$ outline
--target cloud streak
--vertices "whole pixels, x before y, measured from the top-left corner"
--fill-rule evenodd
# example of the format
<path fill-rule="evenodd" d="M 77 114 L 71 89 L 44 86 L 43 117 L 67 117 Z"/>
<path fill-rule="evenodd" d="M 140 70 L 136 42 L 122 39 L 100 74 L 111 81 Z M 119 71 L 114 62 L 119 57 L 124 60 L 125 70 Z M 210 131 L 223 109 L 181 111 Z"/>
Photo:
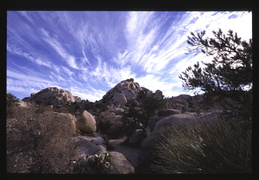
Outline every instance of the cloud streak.
<path fill-rule="evenodd" d="M 252 28 L 251 13 L 245 12 L 197 12 L 165 12 L 137 11 L 113 12 L 75 11 L 71 12 L 61 11 L 9 11 L 7 15 L 7 89 L 21 98 L 49 86 L 54 86 L 69 90 L 74 94 L 92 101 L 99 100 L 111 88 L 121 81 L 132 77 L 142 86 L 154 91 L 159 88 L 168 97 L 186 93 L 181 86 L 181 82 L 178 77 L 182 71 L 197 61 L 205 60 L 210 62 L 210 58 L 200 55 L 186 54 L 188 46 L 186 42 L 190 32 L 207 31 L 206 35 L 210 37 L 211 31 L 221 28 L 225 32 L 231 28 L 246 40 L 252 37 Z"/>

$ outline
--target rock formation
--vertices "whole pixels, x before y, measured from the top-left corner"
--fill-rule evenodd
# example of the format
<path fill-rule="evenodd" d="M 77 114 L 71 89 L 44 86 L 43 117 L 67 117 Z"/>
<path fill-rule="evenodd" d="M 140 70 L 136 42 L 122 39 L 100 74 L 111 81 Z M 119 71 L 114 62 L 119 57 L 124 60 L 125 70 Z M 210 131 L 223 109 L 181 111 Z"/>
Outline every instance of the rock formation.
<path fill-rule="evenodd" d="M 50 87 L 40 91 L 37 93 L 33 93 L 32 92 L 31 97 L 27 97 L 23 99 L 23 101 L 32 102 L 34 102 L 38 104 L 45 105 L 61 106 L 64 105 L 71 105 L 72 103 L 80 101 L 81 100 L 77 97 L 74 97 L 69 91 L 61 89 L 59 89 L 56 87 Z"/>
<path fill-rule="evenodd" d="M 106 93 L 103 97 L 102 102 L 105 103 L 111 107 L 124 107 L 128 100 L 132 99 L 136 99 L 136 98 L 140 92 L 141 92 L 147 95 L 152 94 L 152 91 L 148 90 L 147 88 L 141 87 L 140 86 L 136 81 L 135 83 L 133 78 L 132 78 L 119 82 L 114 88 L 113 88 Z M 158 91 L 157 96 L 160 96 L 159 92 Z"/>

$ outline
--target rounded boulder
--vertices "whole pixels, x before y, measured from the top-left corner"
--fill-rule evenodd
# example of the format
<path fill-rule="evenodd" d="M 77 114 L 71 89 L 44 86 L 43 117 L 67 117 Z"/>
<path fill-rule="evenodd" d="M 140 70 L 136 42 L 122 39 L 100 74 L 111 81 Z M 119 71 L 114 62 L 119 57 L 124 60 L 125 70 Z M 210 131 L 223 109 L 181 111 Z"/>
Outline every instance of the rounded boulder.
<path fill-rule="evenodd" d="M 158 117 L 166 117 L 171 115 L 180 114 L 182 113 L 178 110 L 176 109 L 164 109 L 166 110 L 162 110 L 158 111 Z"/>
<path fill-rule="evenodd" d="M 92 134 L 92 133 L 96 132 L 96 121 L 94 117 L 88 112 L 84 110 L 79 116 L 77 116 L 76 126 L 78 130 L 79 130 L 84 133 Z"/>

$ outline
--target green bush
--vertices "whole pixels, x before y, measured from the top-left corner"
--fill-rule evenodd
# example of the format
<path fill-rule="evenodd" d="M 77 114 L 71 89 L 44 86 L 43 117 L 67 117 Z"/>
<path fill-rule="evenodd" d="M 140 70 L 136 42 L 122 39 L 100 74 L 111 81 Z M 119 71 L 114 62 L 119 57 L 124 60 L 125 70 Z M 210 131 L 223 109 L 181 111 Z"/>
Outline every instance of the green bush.
<path fill-rule="evenodd" d="M 246 122 L 240 123 L 230 119 L 226 121 L 222 120 L 208 122 L 210 121 L 203 120 L 191 127 L 181 128 L 174 127 L 165 135 L 162 134 L 160 143 L 157 143 L 153 155 L 154 162 L 150 167 L 154 172 L 167 174 L 176 173 L 251 173 L 252 169 L 251 165 L 252 157 L 252 143 L 251 122 Z"/>
<path fill-rule="evenodd" d="M 128 100 L 126 107 L 128 107 L 128 110 L 123 113 L 123 115 L 122 119 L 125 129 L 125 133 L 126 131 L 128 135 L 131 135 L 135 130 L 140 128 L 144 129 L 148 126 L 148 122 L 150 118 L 157 115 L 157 111 L 163 108 L 165 104 L 165 100 L 163 98 L 159 99 L 153 96 L 146 96 L 140 93 L 137 97 L 136 100 Z M 139 104 L 135 101 L 138 100 Z"/>

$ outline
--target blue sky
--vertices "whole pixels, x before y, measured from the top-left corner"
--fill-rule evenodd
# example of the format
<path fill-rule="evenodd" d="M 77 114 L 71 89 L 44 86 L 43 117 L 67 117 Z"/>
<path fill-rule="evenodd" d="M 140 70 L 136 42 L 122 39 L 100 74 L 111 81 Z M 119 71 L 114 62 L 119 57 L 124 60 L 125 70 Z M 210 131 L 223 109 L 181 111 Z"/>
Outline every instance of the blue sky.
<path fill-rule="evenodd" d="M 230 28 L 245 40 L 252 38 L 252 13 L 241 11 L 222 11 L 218 12 L 206 11 L 193 11 L 189 12 L 179 11 L 160 11 L 156 12 L 150 11 L 7 11 L 7 91 L 21 99 L 48 87 L 56 87 L 68 90 L 74 95 L 91 101 L 100 100 L 104 94 L 122 80 L 133 78 L 142 86 L 154 91 L 160 89 L 166 97 L 189 93 L 182 88 L 182 82 L 178 77 L 188 66 L 192 65 L 197 61 L 209 61 L 212 59 L 202 54 L 186 54 L 188 46 L 187 39 L 191 32 L 206 30 L 206 36 L 212 36 L 211 32 L 220 28 L 226 33 Z"/>

